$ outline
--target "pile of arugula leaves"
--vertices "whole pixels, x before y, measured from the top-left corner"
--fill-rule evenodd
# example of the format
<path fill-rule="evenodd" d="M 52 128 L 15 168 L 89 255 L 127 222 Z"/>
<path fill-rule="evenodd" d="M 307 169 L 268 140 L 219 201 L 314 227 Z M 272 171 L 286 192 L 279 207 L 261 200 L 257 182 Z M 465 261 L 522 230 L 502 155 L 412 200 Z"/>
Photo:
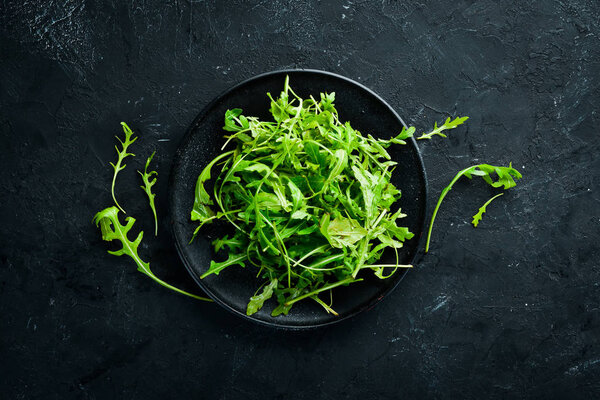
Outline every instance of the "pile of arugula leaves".
<path fill-rule="evenodd" d="M 328 313 L 337 313 L 318 296 L 323 292 L 360 281 L 359 272 L 369 270 L 381 280 L 392 276 L 398 268 L 411 268 L 399 263 L 398 250 L 414 235 L 400 222 L 405 215 L 395 205 L 402 193 L 390 182 L 395 165 L 387 150 L 393 144 L 406 144 L 406 140 L 414 135 L 415 128 L 404 129 L 396 136 L 386 140 L 362 134 L 346 122 L 340 121 L 334 104 L 335 93 L 320 93 L 320 99 L 299 97 L 291 88 L 286 77 L 283 90 L 276 100 L 270 94 L 272 121 L 262 121 L 257 118 L 243 115 L 240 108 L 227 110 L 223 130 L 230 132 L 222 150 L 230 143 L 236 147 L 219 155 L 206 166 L 197 179 L 191 219 L 199 223 L 195 236 L 203 225 L 219 220 L 225 221 L 234 228 L 234 233 L 213 241 L 215 251 L 227 250 L 227 258 L 220 262 L 213 260 L 201 279 L 217 274 L 232 266 L 253 266 L 264 283 L 250 299 L 247 308 L 247 315 L 257 312 L 269 298 L 275 297 L 278 304 L 271 315 L 287 314 L 294 303 L 304 299 L 316 300 Z M 468 118 L 463 116 L 447 122 L 419 138 L 428 139 L 435 135 L 445 136 L 441 131 L 455 128 Z M 396 252 L 396 263 L 382 264 L 377 262 L 388 247 Z M 205 186 L 214 174 L 211 194 Z"/>

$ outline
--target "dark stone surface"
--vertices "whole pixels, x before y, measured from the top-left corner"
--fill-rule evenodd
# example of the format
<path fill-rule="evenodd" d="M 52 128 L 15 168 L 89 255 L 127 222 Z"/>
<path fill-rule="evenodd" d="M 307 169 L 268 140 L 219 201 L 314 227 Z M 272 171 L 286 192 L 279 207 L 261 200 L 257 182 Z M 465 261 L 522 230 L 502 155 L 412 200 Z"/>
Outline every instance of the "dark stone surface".
<path fill-rule="evenodd" d="M 592 398 L 600 396 L 600 209 L 599 205 L 600 5 L 597 1 L 443 1 L 422 3 L 387 1 L 302 2 L 114 1 L 51 0 L 43 2 L 4 1 L 0 7 L 0 180 L 3 186 L 0 196 L 0 384 L 3 398 L 90 398 L 325 399 L 458 398 Z M 199 110 L 220 92 L 243 79 L 269 70 L 300 67 L 330 70 L 364 83 L 388 101 L 408 123 L 424 129 L 450 115 L 470 115 L 468 127 L 451 132 L 448 139 L 421 143 L 433 198 L 459 169 L 476 162 L 513 163 L 525 176 L 518 186 L 493 203 L 479 228 L 471 228 L 469 218 L 492 191 L 481 182 L 462 182 L 449 195 L 439 215 L 431 250 L 388 299 L 369 312 L 331 327 L 303 333 L 291 333 L 249 324 L 217 307 L 172 294 L 135 271 L 130 259 L 110 257 L 90 219 L 95 212 L 111 203 L 109 189 L 114 134 L 119 133 L 118 121 L 127 121 L 141 137 L 118 188 L 124 206 L 139 219 L 139 227 L 151 230 L 151 217 L 133 171 L 153 149 L 158 149 L 158 210 L 165 213 L 169 164 L 180 138 Z M 141 249 L 158 275 L 189 290 L 196 289 L 174 252 L 163 216 L 158 239 L 149 236 Z"/>

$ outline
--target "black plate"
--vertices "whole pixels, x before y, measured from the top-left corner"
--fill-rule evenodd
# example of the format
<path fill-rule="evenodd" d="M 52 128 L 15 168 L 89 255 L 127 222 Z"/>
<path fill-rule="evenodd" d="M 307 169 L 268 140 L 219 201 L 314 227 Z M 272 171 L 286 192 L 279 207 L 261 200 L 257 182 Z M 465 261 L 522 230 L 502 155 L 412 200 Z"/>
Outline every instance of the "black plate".
<path fill-rule="evenodd" d="M 218 276 L 210 276 L 203 280 L 198 277 L 208 269 L 213 253 L 210 242 L 222 234 L 215 225 L 202 227 L 202 232 L 192 244 L 188 244 L 196 225 L 190 221 L 190 212 L 193 207 L 195 182 L 202 169 L 218 154 L 224 141 L 222 129 L 225 111 L 230 108 L 242 108 L 245 115 L 269 119 L 270 102 L 266 95 L 269 91 L 275 98 L 283 88 L 285 76 L 289 74 L 291 86 L 300 97 L 318 96 L 320 92 L 336 92 L 336 105 L 341 121 L 350 121 L 353 127 L 365 134 L 369 133 L 376 137 L 388 138 L 399 133 L 405 124 L 390 106 L 376 94 L 362 85 L 347 78 L 332 73 L 314 70 L 284 70 L 259 75 L 235 86 L 218 97 L 200 113 L 188 131 L 176 153 L 170 179 L 170 212 L 173 232 L 178 252 L 186 268 L 201 288 L 220 305 L 241 316 L 256 322 L 272 326 L 297 329 L 326 325 L 343 320 L 373 306 L 391 291 L 405 275 L 406 270 L 398 270 L 394 276 L 385 280 L 379 280 L 366 271 L 363 275 L 365 281 L 352 285 L 335 289 L 333 306 L 340 316 L 328 315 L 319 305 L 311 301 L 303 301 L 295 304 L 288 316 L 271 317 L 270 313 L 276 301 L 268 301 L 261 311 L 251 316 L 245 314 L 247 302 L 262 282 L 255 278 L 256 270 L 250 266 L 245 269 L 235 266 L 225 270 Z M 400 254 L 400 262 L 406 264 L 411 263 L 417 251 L 420 237 L 423 231 L 426 208 L 426 175 L 416 142 L 412 139 L 404 146 L 394 145 L 390 150 L 393 160 L 398 162 L 393 182 L 402 192 L 401 207 L 408 216 L 402 221 L 416 236 L 406 243 Z M 396 262 L 392 259 L 386 262 Z"/>

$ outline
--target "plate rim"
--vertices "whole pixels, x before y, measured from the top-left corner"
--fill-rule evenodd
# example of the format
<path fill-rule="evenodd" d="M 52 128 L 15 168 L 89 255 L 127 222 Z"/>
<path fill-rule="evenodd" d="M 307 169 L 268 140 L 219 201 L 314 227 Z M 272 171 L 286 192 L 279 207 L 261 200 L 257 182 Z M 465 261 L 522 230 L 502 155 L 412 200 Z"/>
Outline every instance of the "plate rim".
<path fill-rule="evenodd" d="M 361 83 L 342 75 L 333 72 L 316 69 L 290 68 L 270 71 L 255 75 L 229 87 L 220 93 L 204 106 L 194 119 L 179 142 L 173 157 L 168 182 L 168 205 L 170 225 L 170 232 L 178 255 L 187 271 L 198 286 L 203 291 L 216 303 L 238 316 L 263 326 L 285 330 L 307 330 L 332 325 L 353 317 L 367 310 L 371 309 L 392 293 L 408 273 L 407 268 L 393 285 L 371 300 L 347 315 L 326 322 L 295 325 L 265 321 L 242 313 L 223 301 L 211 291 L 197 275 L 186 256 L 181 244 L 177 239 L 173 210 L 174 206 L 174 190 L 175 172 L 181 163 L 181 150 L 190 140 L 199 122 L 218 101 L 230 93 L 251 82 L 268 76 L 304 72 L 331 77 L 345 81 L 363 90 L 373 97 L 387 108 L 403 127 L 408 128 L 406 123 L 387 101 L 371 89 Z M 422 238 L 425 226 L 428 207 L 428 180 L 421 152 L 414 137 L 410 137 L 410 142 L 416 151 L 419 166 L 418 170 L 424 184 L 423 196 L 424 210 L 419 220 L 421 234 L 417 237 L 416 249 L 408 261 L 413 263 L 420 250 Z"/>

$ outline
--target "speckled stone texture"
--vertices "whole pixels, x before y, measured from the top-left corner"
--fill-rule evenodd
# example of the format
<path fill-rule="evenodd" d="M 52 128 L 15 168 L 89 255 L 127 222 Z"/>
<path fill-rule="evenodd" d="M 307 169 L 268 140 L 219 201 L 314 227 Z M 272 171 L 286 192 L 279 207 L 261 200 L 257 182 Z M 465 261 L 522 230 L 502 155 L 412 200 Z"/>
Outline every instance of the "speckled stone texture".
<path fill-rule="evenodd" d="M 590 399 L 600 397 L 600 209 L 599 205 L 600 5 L 597 1 L 441 1 L 424 3 L 393 1 L 262 2 L 49 0 L 1 2 L 0 9 L 0 222 L 0 387 L 3 398 L 159 399 L 174 398 L 229 399 L 570 398 Z M 298 334 L 249 324 L 217 307 L 171 293 L 138 273 L 129 259 L 110 256 L 90 218 L 98 210 L 111 204 L 109 188 L 114 139 L 124 119 L 140 136 L 117 188 L 122 203 L 148 233 L 153 223 L 135 173 L 150 152 L 157 149 L 159 237 L 148 236 L 140 250 L 160 276 L 189 290 L 197 290 L 176 255 L 166 224 L 168 172 L 177 144 L 199 110 L 224 89 L 253 75 L 275 69 L 300 67 L 328 70 L 353 78 L 382 95 L 408 123 L 424 130 L 449 116 L 470 115 L 468 126 L 451 132 L 448 138 L 421 143 L 433 201 L 458 170 L 475 163 L 511 163 L 525 174 L 519 185 L 494 202 L 477 230 L 469 224 L 471 215 L 494 192 L 481 181 L 461 181 L 449 195 L 438 215 L 431 248 L 393 294 L 372 310 L 334 326 Z"/>

